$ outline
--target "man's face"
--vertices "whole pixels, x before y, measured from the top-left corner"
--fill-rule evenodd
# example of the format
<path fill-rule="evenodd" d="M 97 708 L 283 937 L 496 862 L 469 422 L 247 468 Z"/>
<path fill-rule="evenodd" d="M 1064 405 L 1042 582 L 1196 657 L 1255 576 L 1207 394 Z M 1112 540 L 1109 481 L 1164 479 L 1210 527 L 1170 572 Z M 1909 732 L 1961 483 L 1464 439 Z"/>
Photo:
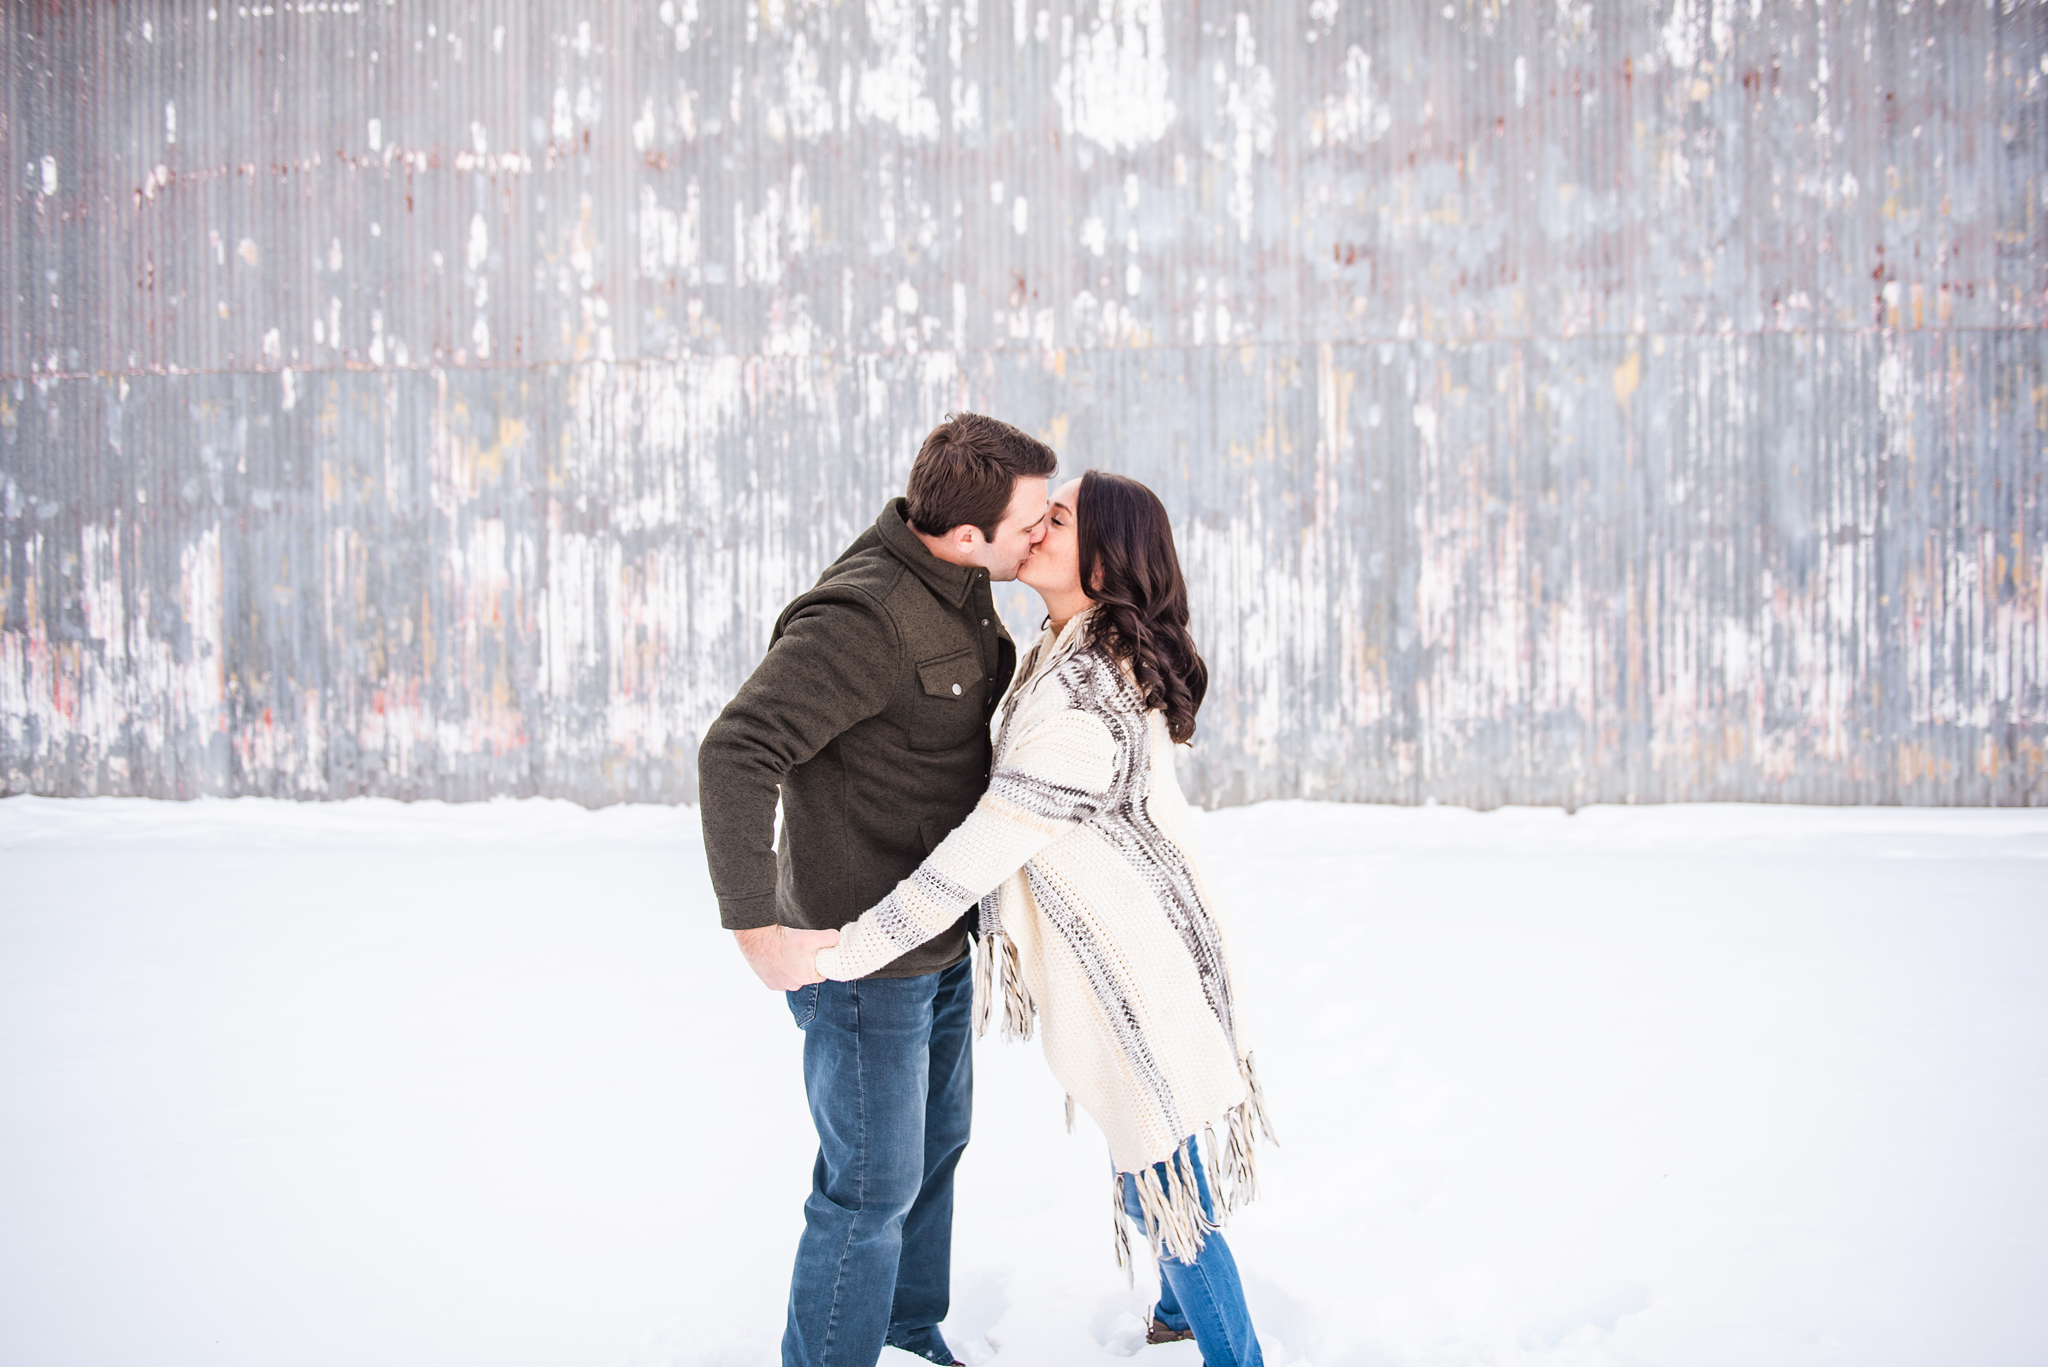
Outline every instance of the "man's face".
<path fill-rule="evenodd" d="M 1003 582 L 1016 580 L 1018 568 L 1045 534 L 1048 507 L 1048 479 L 1027 477 L 1017 480 L 1009 505 L 993 539 L 984 541 L 977 536 L 976 564 L 988 570 L 992 581 Z"/>

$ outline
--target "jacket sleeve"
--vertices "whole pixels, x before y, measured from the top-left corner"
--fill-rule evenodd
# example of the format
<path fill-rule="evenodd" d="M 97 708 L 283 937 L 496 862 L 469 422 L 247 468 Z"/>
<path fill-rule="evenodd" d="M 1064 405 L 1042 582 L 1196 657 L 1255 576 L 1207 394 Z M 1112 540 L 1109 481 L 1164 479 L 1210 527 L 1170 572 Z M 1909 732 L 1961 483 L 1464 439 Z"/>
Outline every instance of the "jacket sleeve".
<path fill-rule="evenodd" d="M 705 733 L 699 747 L 699 801 L 707 863 L 724 928 L 736 930 L 775 924 L 777 875 L 773 841 L 779 786 L 786 774 L 852 726 L 885 710 L 897 682 L 900 644 L 893 621 L 867 596 L 853 589 L 827 589 L 805 597 L 791 612 L 761 663 Z"/>
<path fill-rule="evenodd" d="M 932 852 L 920 867 L 881 901 L 843 929 L 837 946 L 819 951 L 815 964 L 826 978 L 845 981 L 865 976 L 940 933 L 1062 834 L 1088 820 L 1104 805 L 1116 771 L 1118 744 L 1100 720 L 1084 711 L 1064 710 L 1038 723 L 1015 741 L 974 810 Z"/>

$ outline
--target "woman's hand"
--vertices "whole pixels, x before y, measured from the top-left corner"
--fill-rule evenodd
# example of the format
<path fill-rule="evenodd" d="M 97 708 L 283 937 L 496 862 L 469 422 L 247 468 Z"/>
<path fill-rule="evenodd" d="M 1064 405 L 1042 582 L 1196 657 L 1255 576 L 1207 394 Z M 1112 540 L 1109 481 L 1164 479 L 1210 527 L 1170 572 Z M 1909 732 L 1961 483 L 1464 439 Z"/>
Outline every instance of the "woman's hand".
<path fill-rule="evenodd" d="M 776 925 L 733 931 L 735 939 L 744 957 L 765 985 L 772 990 L 785 992 L 825 980 L 814 963 L 817 951 L 837 944 L 841 933 L 836 930 L 810 931 Z"/>

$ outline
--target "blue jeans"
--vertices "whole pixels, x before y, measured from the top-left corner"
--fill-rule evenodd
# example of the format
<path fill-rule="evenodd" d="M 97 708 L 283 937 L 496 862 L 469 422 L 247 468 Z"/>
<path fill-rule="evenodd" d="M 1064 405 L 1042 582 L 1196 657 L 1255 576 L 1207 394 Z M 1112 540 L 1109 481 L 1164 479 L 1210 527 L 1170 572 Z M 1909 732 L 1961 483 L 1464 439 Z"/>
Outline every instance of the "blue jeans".
<path fill-rule="evenodd" d="M 955 1169 L 969 1137 L 972 1090 L 970 963 L 920 977 L 816 983 L 787 994 L 791 1011 L 804 1031 L 805 1086 L 820 1145 L 793 1274 L 782 1354 L 783 1367 L 874 1367 L 885 1342 L 942 1364 L 953 1360 L 937 1328 L 949 1309 L 951 1228 Z"/>
<path fill-rule="evenodd" d="M 1235 1262 L 1220 1231 L 1211 1231 L 1194 1262 L 1186 1264 L 1170 1256 L 1160 1258 L 1161 1294 L 1152 1316 L 1161 1323 L 1176 1330 L 1193 1330 L 1205 1367 L 1262 1367 L 1262 1354 L 1250 1320 Z M 1214 1218 L 1212 1198 L 1193 1138 L 1188 1140 L 1188 1154 L 1198 1156 L 1192 1167 L 1204 1213 Z M 1125 1173 L 1122 1183 L 1125 1212 L 1142 1227 L 1143 1221 L 1135 1177 Z M 1166 1163 L 1153 1165 L 1163 1183 L 1167 1178 Z M 1177 1155 L 1173 1160 L 1178 1168 L 1184 1161 Z"/>

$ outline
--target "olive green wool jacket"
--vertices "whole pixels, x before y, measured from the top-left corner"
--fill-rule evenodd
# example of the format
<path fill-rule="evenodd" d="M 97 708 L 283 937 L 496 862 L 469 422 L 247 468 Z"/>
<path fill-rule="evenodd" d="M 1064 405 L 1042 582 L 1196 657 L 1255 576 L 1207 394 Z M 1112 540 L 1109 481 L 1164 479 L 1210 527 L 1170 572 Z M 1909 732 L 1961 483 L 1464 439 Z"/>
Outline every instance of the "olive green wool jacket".
<path fill-rule="evenodd" d="M 699 748 L 699 797 L 707 859 L 723 927 L 741 929 L 776 924 L 812 929 L 839 929 L 888 895 L 975 806 L 987 785 L 991 754 L 989 719 L 1015 668 L 1016 648 L 995 610 L 987 570 L 953 565 L 934 557 L 907 525 L 907 505 L 899 497 L 777 620 L 765 658 L 705 734 Z M 973 917 L 965 916 L 942 934 L 874 972 L 875 977 L 909 977 L 945 969 L 965 958 Z M 779 787 L 783 824 L 772 844 Z"/>

